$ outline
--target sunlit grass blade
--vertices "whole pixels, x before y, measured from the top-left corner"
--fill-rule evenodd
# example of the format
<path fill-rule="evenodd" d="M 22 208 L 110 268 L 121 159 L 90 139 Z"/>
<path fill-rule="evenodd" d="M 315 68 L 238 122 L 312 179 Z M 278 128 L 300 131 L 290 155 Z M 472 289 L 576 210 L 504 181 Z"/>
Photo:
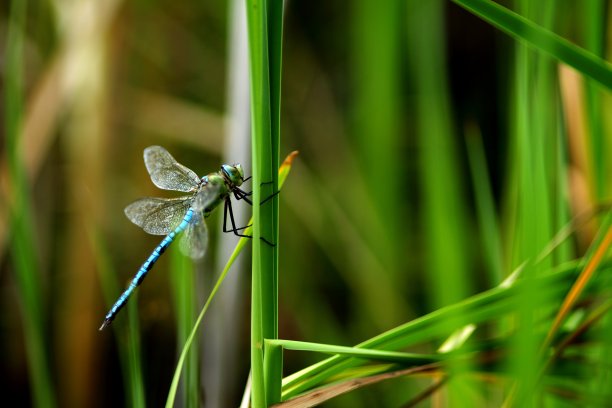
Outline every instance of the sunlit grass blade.
<path fill-rule="evenodd" d="M 170 408 L 174 406 L 175 399 L 182 370 L 187 355 L 195 338 L 196 334 L 205 314 L 234 262 L 247 244 L 252 239 L 243 237 L 239 240 L 237 245 L 216 282 L 201 311 L 189 335 L 186 340 L 179 358 L 172 381 L 166 403 L 166 408 Z M 278 174 L 279 186 L 282 187 L 291 169 L 292 163 L 298 153 L 296 150 L 287 156 L 279 169 Z M 245 235 L 252 235 L 252 226 L 244 230 Z M 252 224 L 252 219 L 249 223 Z"/>
<path fill-rule="evenodd" d="M 565 39 L 550 31 L 490 0 L 451 0 L 461 6 L 515 38 L 521 40 L 563 62 L 596 81 L 607 89 L 612 89 L 612 70 L 610 64 L 593 54 L 571 43 Z"/>

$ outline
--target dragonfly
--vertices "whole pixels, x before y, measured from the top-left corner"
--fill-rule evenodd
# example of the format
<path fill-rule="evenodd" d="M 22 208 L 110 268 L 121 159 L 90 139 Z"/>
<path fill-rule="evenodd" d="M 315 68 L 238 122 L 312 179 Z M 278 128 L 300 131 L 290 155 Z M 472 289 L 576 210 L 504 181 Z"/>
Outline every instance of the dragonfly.
<path fill-rule="evenodd" d="M 251 192 L 246 192 L 239 187 L 251 177 L 245 179 L 243 170 L 240 164 L 223 164 L 219 171 L 208 174 L 200 178 L 197 174 L 185 166 L 177 162 L 167 150 L 160 146 L 149 146 L 144 151 L 144 162 L 151 179 L 158 188 L 188 193 L 184 196 L 176 198 L 157 198 L 149 197 L 140 199 L 128 205 L 125 209 L 125 213 L 129 220 L 151 235 L 166 235 L 142 265 L 128 286 L 108 312 L 99 330 L 106 328 L 125 305 L 134 291 L 141 283 L 160 257 L 181 232 L 180 248 L 183 253 L 195 260 L 202 258 L 206 252 L 208 240 L 208 233 L 205 220 L 211 212 L 223 202 L 224 206 L 223 232 L 231 232 L 240 237 L 251 237 L 240 232 L 247 227 L 236 228 L 231 201 L 232 194 L 238 200 L 243 200 L 252 206 Z M 228 215 L 231 222 L 231 228 L 227 228 Z"/>

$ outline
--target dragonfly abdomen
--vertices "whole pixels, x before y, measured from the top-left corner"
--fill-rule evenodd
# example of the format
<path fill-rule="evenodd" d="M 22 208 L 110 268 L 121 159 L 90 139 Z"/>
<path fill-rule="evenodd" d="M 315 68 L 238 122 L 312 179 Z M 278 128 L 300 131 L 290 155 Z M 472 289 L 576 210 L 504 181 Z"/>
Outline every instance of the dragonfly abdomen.
<path fill-rule="evenodd" d="M 179 225 L 175 230 L 166 235 L 162 241 L 153 251 L 147 259 L 141 266 L 127 288 L 115 303 L 105 317 L 105 319 L 99 330 L 102 330 L 110 324 L 117 314 L 127 302 L 132 293 L 141 283 L 159 258 L 175 239 L 177 235 L 186 229 L 194 214 L 194 210 L 190 208 Z"/>

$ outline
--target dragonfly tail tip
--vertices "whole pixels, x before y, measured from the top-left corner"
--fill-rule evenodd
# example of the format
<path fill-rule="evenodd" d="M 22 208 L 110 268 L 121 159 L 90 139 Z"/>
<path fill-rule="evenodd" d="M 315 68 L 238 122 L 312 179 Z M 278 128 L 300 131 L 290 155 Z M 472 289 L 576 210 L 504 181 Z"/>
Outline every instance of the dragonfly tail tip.
<path fill-rule="evenodd" d="M 105 319 L 101 326 L 100 325 L 99 331 L 101 331 L 105 329 L 106 327 L 110 325 L 111 321 L 112 320 L 106 319 Z"/>

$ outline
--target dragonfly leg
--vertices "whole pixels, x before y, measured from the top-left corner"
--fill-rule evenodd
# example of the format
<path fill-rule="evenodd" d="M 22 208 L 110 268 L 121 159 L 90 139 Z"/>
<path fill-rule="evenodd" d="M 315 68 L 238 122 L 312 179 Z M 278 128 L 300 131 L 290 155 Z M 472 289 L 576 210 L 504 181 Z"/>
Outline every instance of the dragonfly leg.
<path fill-rule="evenodd" d="M 226 198 L 224 208 L 224 225 L 223 232 L 233 232 L 237 236 L 251 238 L 253 237 L 251 235 L 241 234 L 239 231 L 246 228 L 246 227 L 241 228 L 237 228 L 236 226 L 231 203 L 231 200 L 227 199 Z M 227 216 L 229 213 L 229 217 L 231 224 L 231 229 L 227 229 Z"/>
<path fill-rule="evenodd" d="M 235 228 L 235 225 L 230 229 L 227 228 L 227 219 L 228 209 L 229 205 L 231 205 L 229 200 L 226 200 L 224 204 L 224 209 L 223 228 L 223 232 L 225 233 L 243 230 L 252 226 L 252 224 L 250 224 L 246 226 L 238 228 Z"/>
<path fill-rule="evenodd" d="M 252 191 L 248 192 L 238 187 L 234 187 L 233 192 L 234 190 L 234 193 L 238 192 L 241 197 L 247 196 L 251 196 L 253 193 Z"/>
<path fill-rule="evenodd" d="M 233 210 L 232 208 L 231 201 L 228 197 L 225 202 L 224 215 L 224 232 L 233 232 L 235 236 L 243 237 L 252 238 L 252 235 L 248 235 L 240 233 L 239 231 L 248 227 L 238 228 L 236 226 L 233 214 Z M 228 212 L 229 213 L 230 223 L 231 221 L 232 228 L 226 231 L 227 217 Z M 270 246 L 274 247 L 275 245 L 263 237 L 260 237 L 260 239 Z"/>
<path fill-rule="evenodd" d="M 248 193 L 247 193 L 242 190 L 236 187 L 233 191 L 234 197 L 235 195 L 236 200 L 243 200 L 249 204 L 250 205 L 252 205 L 252 202 L 250 198 L 246 198 L 252 195 L 252 192 Z"/>
<path fill-rule="evenodd" d="M 244 183 L 251 179 L 253 177 L 251 176 L 248 177 L 243 179 L 242 182 Z M 270 184 L 272 184 L 272 181 L 268 181 L 270 182 L 265 182 L 261 183 L 261 185 Z"/>
<path fill-rule="evenodd" d="M 249 204 L 249 205 L 253 205 L 251 199 L 247 198 L 248 197 L 252 195 L 252 192 L 248 192 L 248 193 L 236 187 L 233 191 L 236 200 L 243 200 Z M 260 205 L 264 204 L 274 197 L 280 193 L 280 190 L 272 194 L 262 201 L 261 201 Z"/>
<path fill-rule="evenodd" d="M 260 203 L 260 205 L 262 205 L 264 204 L 274 197 L 280 193 L 280 190 L 277 191 L 269 196 Z"/>
<path fill-rule="evenodd" d="M 262 205 L 269 201 L 270 200 L 280 193 L 280 190 L 278 190 L 270 195 L 262 201 L 261 200 L 260 205 Z M 274 183 L 271 181 L 267 182 L 263 182 L 259 185 L 262 186 L 272 184 Z"/>

